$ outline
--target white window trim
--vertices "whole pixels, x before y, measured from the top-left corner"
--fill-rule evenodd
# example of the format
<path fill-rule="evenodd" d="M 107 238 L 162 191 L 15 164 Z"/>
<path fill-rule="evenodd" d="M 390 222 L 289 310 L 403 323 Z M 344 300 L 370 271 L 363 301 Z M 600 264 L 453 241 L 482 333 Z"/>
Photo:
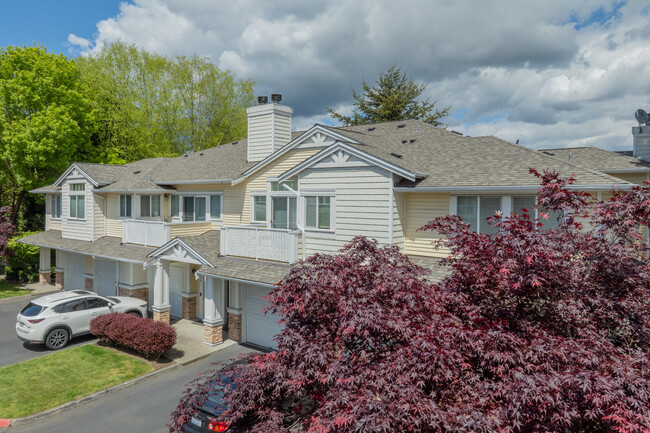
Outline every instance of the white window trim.
<path fill-rule="evenodd" d="M 67 219 L 74 221 L 86 221 L 86 210 L 87 205 L 86 186 L 85 182 L 70 182 L 68 185 L 68 212 Z M 84 197 L 84 204 L 83 208 L 84 212 L 84 217 L 81 218 L 77 216 L 71 216 L 71 202 L 73 196 L 77 197 L 80 196 Z M 83 185 L 83 190 L 72 190 L 72 185 L 76 185 L 78 184 Z M 78 202 L 76 198 L 75 203 L 76 211 L 78 211 Z"/>
<path fill-rule="evenodd" d="M 266 200 L 265 209 L 269 207 L 269 199 L 267 195 L 267 191 L 250 191 L 250 223 L 261 223 L 266 224 L 267 217 L 263 220 L 254 220 L 254 201 L 255 197 L 265 197 Z"/>
<path fill-rule="evenodd" d="M 223 220 L 223 216 L 224 196 L 223 191 L 218 191 L 208 194 L 208 200 L 206 208 L 206 213 L 210 214 L 209 221 L 222 222 Z M 220 204 L 219 217 L 215 218 L 212 214 L 211 209 L 211 196 L 220 196 Z"/>
<path fill-rule="evenodd" d="M 61 221 L 62 219 L 62 194 L 58 193 L 60 194 L 51 194 L 50 198 L 49 203 L 48 203 L 50 207 L 49 212 L 50 216 L 50 220 L 55 221 Z M 59 212 L 58 216 L 54 216 L 54 211 L 56 208 L 56 198 L 59 198 Z"/>
<path fill-rule="evenodd" d="M 301 211 L 302 207 L 302 199 L 291 191 L 272 191 L 272 182 L 279 182 L 278 177 L 276 176 L 267 176 L 267 188 L 266 193 L 267 197 L 266 214 L 266 222 L 267 228 L 272 228 L 273 205 L 272 202 L 274 197 L 276 198 L 287 197 L 296 199 L 296 226 L 302 226 L 301 222 L 304 217 Z M 296 179 L 298 189 L 295 191 L 299 193 L 300 184 L 299 179 Z M 292 181 L 295 179 L 287 179 L 287 181 Z M 290 213 L 289 205 L 286 207 Z"/>
<path fill-rule="evenodd" d="M 190 192 L 191 193 L 185 192 L 181 194 L 177 194 L 179 197 L 179 216 L 174 218 L 177 218 L 179 222 L 191 224 L 202 223 L 211 223 L 210 206 L 210 195 L 216 195 L 217 192 L 213 193 L 205 191 L 198 193 Z M 204 198 L 206 201 L 206 212 L 204 220 L 196 220 L 196 210 L 194 213 L 194 219 L 191 221 L 184 221 L 185 216 L 184 199 L 189 197 L 191 197 L 195 200 L 197 198 Z M 223 199 L 222 201 L 222 209 L 223 207 Z M 170 201 L 170 207 L 171 205 L 171 199 Z"/>
<path fill-rule="evenodd" d="M 335 219 L 336 213 L 336 192 L 331 190 L 305 190 L 300 192 L 300 205 L 302 209 L 302 217 L 301 224 L 304 228 L 306 232 L 312 233 L 331 234 L 335 233 L 336 227 Z M 330 197 L 330 229 L 322 229 L 315 227 L 306 227 L 306 197 L 326 197 L 324 196 Z"/>
<path fill-rule="evenodd" d="M 134 218 L 135 211 L 135 204 L 134 206 L 135 199 L 133 194 L 118 194 L 118 218 L 119 220 L 132 219 Z M 121 196 L 130 196 L 131 198 L 131 216 L 120 216 L 122 208 L 121 200 Z"/>

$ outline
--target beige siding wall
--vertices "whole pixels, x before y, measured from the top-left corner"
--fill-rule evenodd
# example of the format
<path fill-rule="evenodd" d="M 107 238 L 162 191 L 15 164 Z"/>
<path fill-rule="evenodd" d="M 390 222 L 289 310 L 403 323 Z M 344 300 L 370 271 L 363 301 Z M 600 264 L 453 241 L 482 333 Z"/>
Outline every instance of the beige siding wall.
<path fill-rule="evenodd" d="M 75 176 L 71 174 L 64 181 L 62 185 L 62 238 L 92 241 L 94 233 L 93 226 L 93 186 L 81 176 Z M 85 190 L 79 193 L 84 194 L 85 198 L 85 219 L 71 219 L 69 216 L 69 185 L 73 183 L 83 183 L 85 186 Z"/>
<path fill-rule="evenodd" d="M 336 252 L 356 236 L 365 236 L 375 239 L 383 244 L 389 244 L 390 186 L 392 176 L 385 170 L 375 167 L 359 167 L 357 168 L 323 169 L 314 169 L 303 172 L 300 178 L 300 189 L 313 190 L 324 189 L 335 190 L 335 237 L 326 237 L 313 232 L 307 232 L 306 248 L 308 256 L 317 252 L 330 253 Z"/>
<path fill-rule="evenodd" d="M 402 251 L 404 248 L 405 237 L 404 234 L 405 210 L 405 193 L 394 192 L 393 197 L 393 245 L 398 246 Z"/>
<path fill-rule="evenodd" d="M 122 237 L 122 221 L 118 217 L 119 194 L 106 194 L 107 205 L 106 218 L 106 232 L 107 236 Z"/>
<path fill-rule="evenodd" d="M 213 228 L 212 223 L 208 222 L 202 222 L 200 223 L 184 223 L 172 224 L 170 227 L 170 240 L 176 237 L 185 236 L 190 236 L 199 235 L 211 230 Z"/>
<path fill-rule="evenodd" d="M 449 214 L 450 195 L 448 193 L 420 192 L 422 193 L 404 193 L 405 223 L 405 231 L 404 250 L 406 254 L 419 255 L 437 257 L 444 257 L 448 254 L 448 250 L 444 249 L 440 250 L 435 250 L 431 243 L 441 237 L 433 231 L 426 231 L 422 232 L 417 230 L 431 220 L 439 216 L 445 216 Z"/>
<path fill-rule="evenodd" d="M 607 173 L 628 182 L 636 184 L 641 184 L 648 179 L 648 173 Z"/>

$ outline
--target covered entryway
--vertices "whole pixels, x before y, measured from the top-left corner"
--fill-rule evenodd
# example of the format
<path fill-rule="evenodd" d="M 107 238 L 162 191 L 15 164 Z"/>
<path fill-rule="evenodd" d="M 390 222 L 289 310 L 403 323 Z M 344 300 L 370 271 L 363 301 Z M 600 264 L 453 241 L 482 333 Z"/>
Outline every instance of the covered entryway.
<path fill-rule="evenodd" d="M 71 253 L 67 252 L 66 256 L 65 285 L 65 290 L 85 290 L 85 256 L 82 254 Z"/>
<path fill-rule="evenodd" d="M 96 259 L 96 269 L 95 290 L 99 295 L 106 296 L 115 296 L 117 293 L 117 285 L 118 271 L 117 262 L 109 260 Z"/>
<path fill-rule="evenodd" d="M 169 271 L 169 292 L 170 312 L 171 316 L 179 318 L 182 317 L 182 295 L 184 279 L 184 264 L 170 264 Z"/>
<path fill-rule="evenodd" d="M 263 347 L 269 347 L 277 350 L 277 343 L 272 340 L 281 330 L 279 323 L 280 317 L 274 314 L 261 312 L 268 306 L 268 301 L 263 298 L 269 295 L 271 289 L 259 286 L 247 284 L 242 284 L 245 294 L 245 321 L 246 341 Z"/>

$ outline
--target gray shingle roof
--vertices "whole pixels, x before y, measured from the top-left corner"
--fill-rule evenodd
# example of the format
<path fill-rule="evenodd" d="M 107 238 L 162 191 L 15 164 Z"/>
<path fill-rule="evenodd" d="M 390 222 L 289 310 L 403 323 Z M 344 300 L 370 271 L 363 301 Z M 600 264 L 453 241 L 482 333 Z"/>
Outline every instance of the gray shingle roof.
<path fill-rule="evenodd" d="M 650 163 L 634 157 L 615 152 L 609 151 L 594 147 L 580 147 L 576 148 L 540 149 L 542 153 L 547 152 L 552 156 L 563 161 L 568 162 L 570 152 L 571 158 L 573 164 L 595 170 L 607 172 L 611 171 L 628 170 L 636 170 L 643 172 L 650 170 Z"/>
<path fill-rule="evenodd" d="M 94 242 L 61 238 L 61 230 L 49 230 L 21 238 L 19 242 L 27 244 L 76 252 L 93 255 L 97 257 L 138 262 L 139 263 L 144 263 L 148 260 L 147 255 L 155 249 L 153 248 L 122 244 L 120 237 L 113 237 L 107 236 L 99 239 Z"/>
<path fill-rule="evenodd" d="M 128 173 L 128 167 L 125 165 L 113 165 L 109 164 L 87 163 L 76 162 L 75 164 L 89 176 L 99 184 L 109 184 L 117 181 Z"/>

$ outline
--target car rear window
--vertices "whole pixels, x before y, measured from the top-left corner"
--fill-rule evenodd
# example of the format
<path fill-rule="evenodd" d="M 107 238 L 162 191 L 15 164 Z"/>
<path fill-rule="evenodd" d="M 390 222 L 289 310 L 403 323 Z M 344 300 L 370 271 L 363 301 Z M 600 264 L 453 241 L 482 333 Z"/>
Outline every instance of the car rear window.
<path fill-rule="evenodd" d="M 46 309 L 48 307 L 41 306 L 31 302 L 19 313 L 22 315 L 27 317 L 31 317 L 36 316 Z"/>

